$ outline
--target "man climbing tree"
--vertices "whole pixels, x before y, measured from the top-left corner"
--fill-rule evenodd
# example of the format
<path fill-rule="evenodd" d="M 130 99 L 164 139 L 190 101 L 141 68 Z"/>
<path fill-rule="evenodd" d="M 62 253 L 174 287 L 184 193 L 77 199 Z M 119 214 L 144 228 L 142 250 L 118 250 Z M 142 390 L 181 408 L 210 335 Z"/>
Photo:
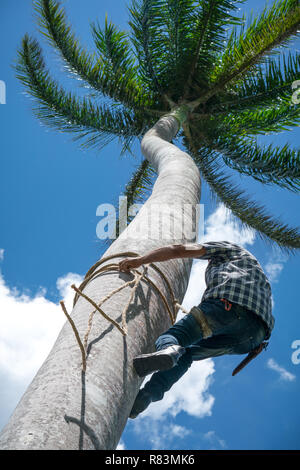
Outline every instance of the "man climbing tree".
<path fill-rule="evenodd" d="M 137 374 L 142 377 L 158 370 L 138 393 L 129 417 L 134 418 L 148 407 L 151 402 L 160 400 L 171 387 L 188 369 L 194 361 L 227 354 L 242 354 L 249 353 L 247 361 L 259 353 L 265 345 L 264 340 L 269 338 L 274 325 L 274 319 L 272 315 L 271 288 L 268 280 L 256 258 L 246 250 L 235 244 L 223 241 L 189 245 L 170 245 L 153 251 L 143 256 L 124 260 L 119 263 L 120 270 L 126 271 L 151 262 L 165 261 L 175 258 L 198 258 L 209 260 L 205 275 L 206 288 L 200 305 L 191 309 L 189 313 L 160 336 L 155 343 L 157 352 L 137 356 L 133 361 Z M 233 375 L 241 368 L 237 367 Z"/>
<path fill-rule="evenodd" d="M 133 0 L 129 9 L 129 31 L 122 31 L 106 19 L 103 25 L 92 23 L 95 51 L 89 52 L 82 47 L 67 18 L 63 6 L 56 0 L 34 0 L 34 4 L 42 34 L 66 66 L 64 70 L 78 78 L 87 91 L 82 97 L 64 88 L 47 65 L 41 46 L 35 38 L 25 33 L 20 46 L 16 63 L 17 77 L 35 102 L 35 113 L 40 120 L 60 132 L 69 132 L 85 146 L 99 150 L 114 139 L 121 140 L 122 152 L 133 151 L 133 143 L 139 142 L 144 159 L 133 175 L 124 193 L 130 206 L 143 199 L 144 205 L 125 228 L 102 256 L 106 259 L 112 255 L 118 264 L 128 251 L 137 255 L 161 248 L 161 239 L 147 235 L 149 228 L 148 214 L 160 206 L 196 207 L 201 198 L 201 180 L 205 180 L 218 200 L 245 226 L 254 230 L 263 238 L 284 249 L 293 251 L 300 249 L 300 232 L 270 214 L 227 175 L 227 168 L 264 184 L 270 184 L 293 191 L 300 190 L 300 151 L 289 146 L 261 145 L 256 139 L 257 134 L 276 133 L 299 124 L 300 107 L 292 101 L 292 83 L 299 78 L 299 54 L 278 53 L 298 34 L 300 22 L 299 0 L 276 0 L 248 21 L 237 13 L 241 1 L 221 0 L 181 1 Z M 191 267 L 191 259 L 166 260 L 163 269 L 172 293 L 172 298 L 164 280 L 154 268 L 150 273 L 148 282 L 142 283 L 128 313 L 128 332 L 125 338 L 115 326 L 121 320 L 120 313 L 128 302 L 128 292 L 124 289 L 105 303 L 104 310 L 115 323 L 113 328 L 102 315 L 95 316 L 86 349 L 87 367 L 81 368 L 82 356 L 69 323 L 64 326 L 48 357 L 26 391 L 0 437 L 0 449 L 113 449 L 117 446 L 141 383 L 132 366 L 132 361 L 142 353 L 150 353 L 157 337 L 170 326 L 168 311 L 162 312 L 163 302 L 153 285 L 165 296 L 182 301 L 187 288 Z M 109 275 L 95 276 L 84 286 L 85 299 L 81 296 L 70 314 L 80 338 L 86 338 L 91 312 L 91 300 L 98 306 L 111 292 L 130 280 L 129 276 L 117 270 Z M 196 222 L 191 214 L 185 214 L 186 231 L 180 233 L 182 218 L 178 211 L 171 215 L 175 228 L 162 228 L 158 208 L 150 224 L 163 238 L 165 244 L 194 242 Z M 228 317 L 244 308 L 256 311 L 253 305 L 241 304 L 225 293 L 212 294 Z M 202 303 L 212 334 L 211 343 L 217 336 L 216 326 Z M 174 336 L 177 326 L 172 327 L 173 345 L 189 348 L 189 344 Z M 232 270 L 241 255 L 241 267 L 246 256 L 240 251 L 226 266 Z M 207 275 L 217 269 L 215 257 L 211 257 Z M 207 256 L 214 254 L 206 243 Z M 249 279 L 257 287 L 256 278 L 249 275 Z M 174 373 L 178 366 L 164 372 Z M 181 354 L 181 364 L 187 355 Z"/>

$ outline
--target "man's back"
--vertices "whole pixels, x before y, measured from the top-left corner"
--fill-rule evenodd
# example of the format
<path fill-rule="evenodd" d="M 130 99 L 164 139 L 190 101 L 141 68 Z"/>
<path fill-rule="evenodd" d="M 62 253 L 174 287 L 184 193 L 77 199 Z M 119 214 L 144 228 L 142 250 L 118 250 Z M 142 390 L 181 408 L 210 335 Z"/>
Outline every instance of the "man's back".
<path fill-rule="evenodd" d="M 232 302 L 245 307 L 254 312 L 262 318 L 266 324 L 270 335 L 274 325 L 274 318 L 272 314 L 271 286 L 261 266 L 255 257 L 249 252 L 243 248 L 235 244 L 225 241 L 219 242 L 209 242 L 198 245 L 205 248 L 205 254 L 200 257 L 209 261 L 205 274 L 205 279 L 207 287 L 203 295 L 203 300 L 210 298 L 224 298 Z"/>

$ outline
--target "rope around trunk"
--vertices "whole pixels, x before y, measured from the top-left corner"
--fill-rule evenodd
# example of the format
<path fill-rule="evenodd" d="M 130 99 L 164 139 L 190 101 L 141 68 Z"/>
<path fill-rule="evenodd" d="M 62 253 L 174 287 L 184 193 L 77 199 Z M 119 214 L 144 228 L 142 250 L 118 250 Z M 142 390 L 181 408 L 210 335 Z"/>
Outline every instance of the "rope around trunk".
<path fill-rule="evenodd" d="M 74 307 L 80 296 L 87 300 L 94 308 L 89 317 L 87 330 L 85 334 L 83 342 L 74 323 L 67 310 L 63 301 L 59 302 L 63 311 L 72 328 L 81 351 L 82 359 L 82 371 L 86 370 L 87 353 L 88 339 L 92 326 L 94 314 L 98 311 L 101 315 L 116 327 L 120 331 L 123 336 L 127 336 L 127 330 L 126 315 L 129 307 L 139 283 L 143 280 L 150 284 L 160 295 L 173 325 L 175 323 L 178 310 L 181 309 L 184 313 L 188 313 L 178 301 L 175 297 L 169 281 L 162 271 L 153 263 L 143 266 L 143 273 L 135 269 L 130 270 L 135 277 L 121 286 L 113 290 L 107 295 L 100 300 L 97 304 L 89 297 L 83 293 L 83 290 L 89 282 L 102 273 L 110 271 L 119 271 L 119 264 L 112 263 L 99 268 L 104 262 L 111 259 L 124 256 L 128 257 L 133 256 L 140 256 L 136 253 L 130 252 L 119 253 L 103 258 L 93 265 L 86 274 L 84 279 L 78 289 L 74 284 L 70 287 L 75 291 L 73 306 Z M 126 287 L 133 285 L 132 291 L 128 301 L 125 306 L 122 313 L 122 321 L 121 326 L 101 309 L 101 305 L 107 300 L 115 294 Z M 161 291 L 146 274 L 149 267 L 153 268 L 160 275 L 167 286 L 171 297 L 172 306 L 170 307 L 165 295 Z"/>

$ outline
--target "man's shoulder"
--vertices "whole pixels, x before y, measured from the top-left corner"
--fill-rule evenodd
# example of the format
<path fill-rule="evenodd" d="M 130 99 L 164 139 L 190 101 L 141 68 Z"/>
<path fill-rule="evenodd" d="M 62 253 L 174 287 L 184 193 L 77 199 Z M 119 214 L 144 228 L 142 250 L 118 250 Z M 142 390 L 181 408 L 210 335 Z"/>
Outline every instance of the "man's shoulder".
<path fill-rule="evenodd" d="M 203 246 L 207 251 L 208 253 L 212 255 L 212 256 L 217 255 L 217 256 L 221 254 L 230 257 L 234 255 L 237 256 L 241 255 L 242 253 L 251 255 L 252 256 L 250 252 L 241 246 L 235 243 L 229 241 L 223 240 L 225 241 L 211 241 L 203 242 Z"/>

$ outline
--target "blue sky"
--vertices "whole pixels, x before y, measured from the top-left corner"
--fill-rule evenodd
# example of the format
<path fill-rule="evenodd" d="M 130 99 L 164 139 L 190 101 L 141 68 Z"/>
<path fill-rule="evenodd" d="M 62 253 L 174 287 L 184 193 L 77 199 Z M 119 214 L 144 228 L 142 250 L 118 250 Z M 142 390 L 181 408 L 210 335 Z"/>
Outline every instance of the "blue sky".
<path fill-rule="evenodd" d="M 109 145 L 100 154 L 92 150 L 82 151 L 69 135 L 49 130 L 38 122 L 32 112 L 32 101 L 26 97 L 12 67 L 22 37 L 27 31 L 39 39 L 53 76 L 70 89 L 78 88 L 78 82 L 64 76 L 61 63 L 42 38 L 37 29 L 31 0 L 2 0 L 0 7 L 0 36 L 1 44 L 0 79 L 6 83 L 6 104 L 0 104 L 1 142 L 0 202 L 0 375 L 2 387 L 0 393 L 0 428 L 5 424 L 19 399 L 49 351 L 64 321 L 58 303 L 62 297 L 70 301 L 69 283 L 80 279 L 94 262 L 105 252 L 105 246 L 96 236 L 97 222 L 96 209 L 101 203 L 115 203 L 142 157 L 138 147 L 135 158 L 129 155 L 119 158 L 120 148 L 117 142 Z M 163 401 L 152 405 L 139 419 L 128 422 L 118 448 L 138 449 L 299 449 L 299 398 L 300 364 L 292 360 L 292 344 L 300 340 L 299 273 L 299 255 L 287 256 L 272 248 L 249 231 L 242 231 L 226 211 L 211 200 L 208 188 L 204 184 L 202 197 L 205 213 L 205 240 L 228 239 L 241 243 L 256 256 L 270 277 L 273 292 L 275 327 L 268 349 L 233 379 L 230 374 L 241 357 L 224 357 L 193 364 L 187 375 L 168 393 Z M 84 47 L 93 48 L 89 23 L 98 19 L 103 22 L 107 11 L 110 20 L 127 30 L 126 3 L 120 0 L 85 0 L 63 1 L 70 20 Z M 266 188 L 246 178 L 237 177 L 251 195 L 265 204 L 269 210 L 293 226 L 300 226 L 299 196 L 277 188 Z M 187 308 L 200 301 L 203 291 L 205 262 L 197 261 L 194 265 L 184 304 Z M 296 147 L 299 143 L 299 128 L 267 139 L 281 143 L 289 142 Z M 241 9 L 247 12 L 261 10 L 261 1 L 249 0 Z M 299 51 L 300 39 L 291 46 Z"/>

